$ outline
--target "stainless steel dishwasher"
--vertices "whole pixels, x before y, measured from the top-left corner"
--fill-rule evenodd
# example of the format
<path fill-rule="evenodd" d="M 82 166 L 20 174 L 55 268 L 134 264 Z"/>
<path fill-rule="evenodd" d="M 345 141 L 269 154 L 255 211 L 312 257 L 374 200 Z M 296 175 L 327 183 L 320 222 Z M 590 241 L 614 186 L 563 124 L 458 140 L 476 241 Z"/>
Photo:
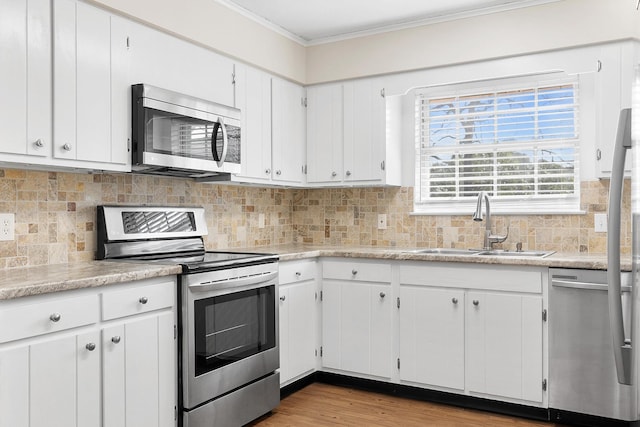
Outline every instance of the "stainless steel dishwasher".
<path fill-rule="evenodd" d="M 551 287 L 549 294 L 549 407 L 556 410 L 556 420 L 570 418 L 570 412 L 627 421 L 635 419 L 635 399 L 633 387 L 618 384 L 613 352 L 608 308 L 606 271 L 570 269 L 550 269 Z M 629 330 L 627 326 L 631 312 L 631 290 L 632 278 L 630 272 L 622 275 L 622 295 L 625 330 Z"/>

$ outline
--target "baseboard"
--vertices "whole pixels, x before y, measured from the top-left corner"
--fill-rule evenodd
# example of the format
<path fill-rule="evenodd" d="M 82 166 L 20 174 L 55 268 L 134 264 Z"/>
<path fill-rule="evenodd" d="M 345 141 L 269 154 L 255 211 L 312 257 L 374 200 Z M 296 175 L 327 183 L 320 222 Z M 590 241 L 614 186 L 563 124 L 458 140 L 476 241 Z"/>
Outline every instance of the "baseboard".
<path fill-rule="evenodd" d="M 550 421 L 574 426 L 587 427 L 628 427 L 633 426 L 631 422 L 624 421 L 601 417 L 597 416 L 578 413 L 562 410 L 554 409 L 550 409 Z"/>
<path fill-rule="evenodd" d="M 281 400 L 288 396 L 317 381 L 317 376 L 318 372 L 313 372 L 308 375 L 295 381 L 295 382 L 289 384 L 285 386 L 280 389 L 280 394 Z"/>

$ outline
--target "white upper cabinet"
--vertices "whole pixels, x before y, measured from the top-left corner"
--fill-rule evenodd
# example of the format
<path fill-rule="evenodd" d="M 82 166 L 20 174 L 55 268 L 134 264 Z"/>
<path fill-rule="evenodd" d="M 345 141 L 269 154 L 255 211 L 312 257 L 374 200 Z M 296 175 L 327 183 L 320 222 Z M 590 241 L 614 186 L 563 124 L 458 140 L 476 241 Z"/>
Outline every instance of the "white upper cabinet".
<path fill-rule="evenodd" d="M 51 144 L 51 122 L 52 118 L 51 101 L 51 35 L 50 4 L 48 0 L 3 1 L 0 17 L 0 57 L 3 64 L 0 68 L 0 142 L 0 152 L 19 155 L 45 156 Z M 15 156 L 2 156 L 2 160 L 15 162 L 26 161 L 25 157 Z"/>
<path fill-rule="evenodd" d="M 235 182 L 243 182 L 298 186 L 304 184 L 304 157 L 306 121 L 306 112 L 304 106 L 305 91 L 303 87 L 278 78 L 273 77 L 266 73 L 238 63 L 236 67 L 236 107 L 240 109 L 242 114 L 242 172 L 232 178 Z"/>
<path fill-rule="evenodd" d="M 384 93 L 384 83 L 380 77 L 312 87 L 308 89 L 308 130 L 307 135 L 308 157 L 308 183 L 326 185 L 399 185 L 399 168 L 400 150 L 394 138 L 387 138 L 387 108 Z"/>
<path fill-rule="evenodd" d="M 302 184 L 304 180 L 306 117 L 306 113 L 304 105 L 305 89 L 298 85 L 275 77 L 272 82 L 272 180 L 289 185 Z"/>
<path fill-rule="evenodd" d="M 129 43 L 131 52 L 130 84 L 142 83 L 154 86 L 229 106 L 234 106 L 234 64 L 231 60 L 212 51 L 143 25 L 131 22 L 130 27 Z"/>

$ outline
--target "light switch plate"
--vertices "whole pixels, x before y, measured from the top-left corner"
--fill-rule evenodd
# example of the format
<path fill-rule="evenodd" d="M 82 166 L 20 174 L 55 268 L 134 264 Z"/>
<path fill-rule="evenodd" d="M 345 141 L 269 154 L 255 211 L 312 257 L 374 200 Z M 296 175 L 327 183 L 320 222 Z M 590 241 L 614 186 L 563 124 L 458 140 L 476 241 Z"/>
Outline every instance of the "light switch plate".
<path fill-rule="evenodd" d="M 0 241 L 13 241 L 15 238 L 15 213 L 0 213 Z"/>
<path fill-rule="evenodd" d="M 606 233 L 607 231 L 607 214 L 599 213 L 601 214 L 594 214 L 594 230 L 595 232 L 599 232 Z"/>

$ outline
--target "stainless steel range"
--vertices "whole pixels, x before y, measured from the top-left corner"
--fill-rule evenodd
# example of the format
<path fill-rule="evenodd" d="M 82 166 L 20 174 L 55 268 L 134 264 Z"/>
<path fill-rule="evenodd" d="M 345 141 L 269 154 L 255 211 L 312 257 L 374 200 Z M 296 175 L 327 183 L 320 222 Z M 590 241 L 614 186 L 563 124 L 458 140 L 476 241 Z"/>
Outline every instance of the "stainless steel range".
<path fill-rule="evenodd" d="M 203 208 L 150 207 L 132 206 L 98 206 L 98 259 L 135 260 L 141 262 L 175 263 L 182 266 L 183 272 L 178 279 L 178 398 L 180 410 L 179 425 L 184 427 L 237 426 L 244 424 L 270 411 L 279 404 L 279 373 L 278 324 L 278 257 L 274 255 L 205 251 L 203 237 L 207 232 Z"/>

